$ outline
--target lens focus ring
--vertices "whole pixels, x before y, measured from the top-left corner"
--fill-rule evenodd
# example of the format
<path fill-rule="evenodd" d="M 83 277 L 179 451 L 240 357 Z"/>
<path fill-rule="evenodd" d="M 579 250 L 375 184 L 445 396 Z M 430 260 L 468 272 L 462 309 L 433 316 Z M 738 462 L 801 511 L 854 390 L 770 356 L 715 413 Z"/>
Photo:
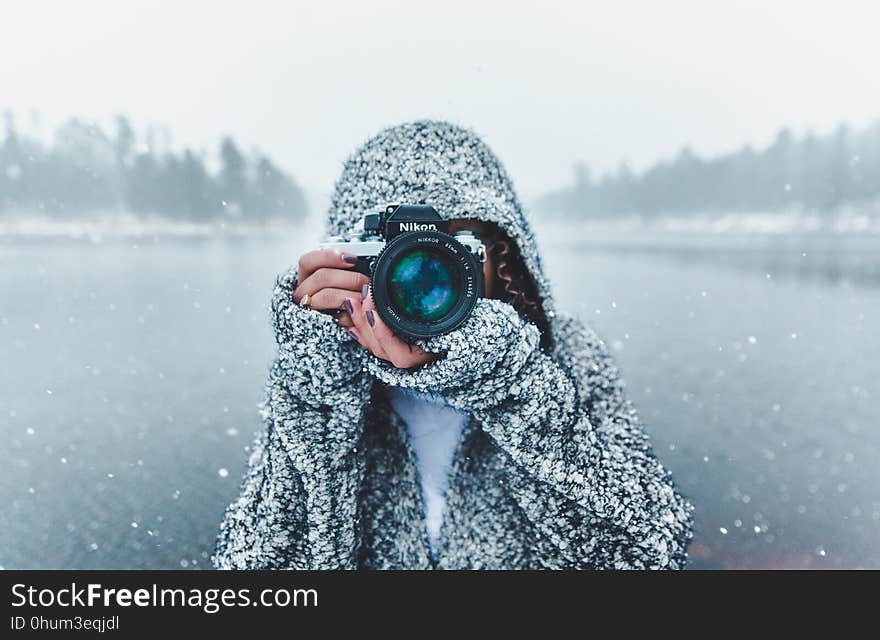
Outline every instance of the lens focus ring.
<path fill-rule="evenodd" d="M 451 236 L 438 231 L 403 233 L 390 242 L 378 257 L 372 278 L 372 293 L 377 312 L 395 333 L 405 339 L 425 338 L 448 333 L 461 325 L 469 316 L 482 290 L 482 268 L 469 250 Z"/>

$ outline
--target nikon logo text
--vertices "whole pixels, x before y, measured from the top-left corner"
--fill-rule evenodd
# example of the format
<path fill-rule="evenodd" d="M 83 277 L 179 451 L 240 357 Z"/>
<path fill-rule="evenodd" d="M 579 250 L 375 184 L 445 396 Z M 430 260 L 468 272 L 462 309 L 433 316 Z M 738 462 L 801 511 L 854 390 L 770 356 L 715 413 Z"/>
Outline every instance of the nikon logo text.
<path fill-rule="evenodd" d="M 437 230 L 436 224 L 423 223 L 409 222 L 399 222 L 399 228 L 400 232 L 411 231 L 416 231 Z"/>

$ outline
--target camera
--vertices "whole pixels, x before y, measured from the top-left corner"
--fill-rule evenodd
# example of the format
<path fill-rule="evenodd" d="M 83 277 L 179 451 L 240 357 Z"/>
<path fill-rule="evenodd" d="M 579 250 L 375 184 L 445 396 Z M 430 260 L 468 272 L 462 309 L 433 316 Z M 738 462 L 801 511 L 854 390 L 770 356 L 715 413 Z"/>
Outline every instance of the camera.
<path fill-rule="evenodd" d="M 351 254 L 359 258 L 353 269 L 370 277 L 372 298 L 377 312 L 395 334 L 407 341 L 443 335 L 461 326 L 471 314 L 478 298 L 482 295 L 483 277 L 482 268 L 486 258 L 486 248 L 470 230 L 449 234 L 449 222 L 442 219 L 434 208 L 425 204 L 389 204 L 376 211 L 367 212 L 362 219 L 362 226 L 349 237 L 331 237 L 321 243 L 321 247 Z"/>

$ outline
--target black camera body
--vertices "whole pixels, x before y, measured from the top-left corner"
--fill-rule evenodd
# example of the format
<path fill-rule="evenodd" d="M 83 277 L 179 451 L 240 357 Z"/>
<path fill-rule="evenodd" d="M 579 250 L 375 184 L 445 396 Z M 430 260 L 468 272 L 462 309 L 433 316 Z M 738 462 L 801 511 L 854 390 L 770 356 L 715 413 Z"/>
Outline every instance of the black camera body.
<path fill-rule="evenodd" d="M 358 261 L 354 269 L 371 278 L 371 293 L 377 312 L 397 335 L 408 341 L 445 334 L 457 328 L 466 321 L 482 292 L 482 267 L 486 256 L 484 244 L 468 230 L 449 234 L 449 224 L 429 205 L 391 204 L 363 215 L 362 229 L 347 237 L 330 237 L 320 247 L 348 253 L 357 257 Z"/>

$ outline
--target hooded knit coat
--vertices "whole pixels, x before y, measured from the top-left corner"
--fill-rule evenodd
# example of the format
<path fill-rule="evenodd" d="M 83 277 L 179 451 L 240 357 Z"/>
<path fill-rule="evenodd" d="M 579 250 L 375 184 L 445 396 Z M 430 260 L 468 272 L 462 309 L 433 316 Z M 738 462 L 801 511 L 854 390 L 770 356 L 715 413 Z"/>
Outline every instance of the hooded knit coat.
<path fill-rule="evenodd" d="M 328 315 L 298 307 L 290 297 L 298 277 L 294 269 L 278 278 L 271 303 L 278 354 L 271 368 L 262 412 L 264 426 L 254 445 L 239 498 L 226 511 L 213 561 L 217 568 L 366 569 L 601 569 L 684 568 L 692 524 L 691 507 L 674 489 L 669 473 L 656 459 L 603 341 L 583 323 L 556 311 L 531 232 L 508 176 L 489 148 L 471 132 L 447 123 L 424 121 L 388 128 L 367 142 L 346 162 L 328 214 L 327 233 L 335 236 L 351 231 L 364 212 L 387 202 L 431 204 L 445 219 L 474 219 L 497 224 L 515 241 L 535 282 L 550 326 L 552 348 L 542 349 L 539 331 L 504 301 L 481 299 L 461 329 L 418 343 L 443 357 L 412 371 L 399 369 L 365 351 Z M 383 390 L 389 384 L 432 393 L 473 416 L 460 436 L 451 466 L 438 559 L 431 559 L 415 460 L 404 422 L 394 413 Z"/>

